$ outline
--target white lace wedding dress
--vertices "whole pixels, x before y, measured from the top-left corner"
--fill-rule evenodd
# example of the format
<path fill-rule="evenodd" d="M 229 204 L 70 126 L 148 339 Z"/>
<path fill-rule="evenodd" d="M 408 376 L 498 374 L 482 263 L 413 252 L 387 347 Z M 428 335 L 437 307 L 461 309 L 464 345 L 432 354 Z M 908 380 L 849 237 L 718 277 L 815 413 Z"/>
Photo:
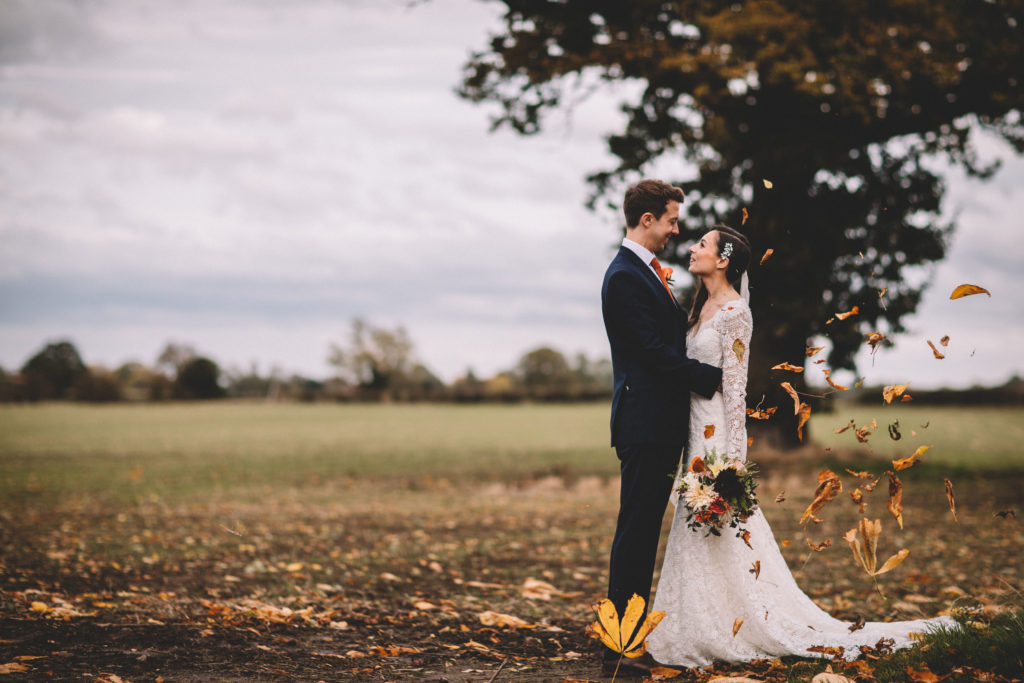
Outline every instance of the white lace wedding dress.
<path fill-rule="evenodd" d="M 859 656 L 858 646 L 874 646 L 882 637 L 894 640 L 896 648 L 913 645 L 910 633 L 923 632 L 940 623 L 954 623 L 948 618 L 887 623 L 868 623 L 852 633 L 849 624 L 833 618 L 803 593 L 793 578 L 760 508 L 743 525 L 750 533 L 750 548 L 727 527 L 720 536 L 705 536 L 705 532 L 688 529 L 685 503 L 677 505 L 652 610 L 665 610 L 666 616 L 648 638 L 649 650 L 658 663 L 691 667 L 707 666 L 714 660 L 739 661 L 794 655 L 811 657 L 821 656 L 807 650 L 813 646 L 844 647 L 847 659 Z M 752 328 L 750 309 L 742 299 L 727 305 L 688 336 L 688 356 L 723 368 L 723 391 L 709 400 L 692 393 L 688 458 L 712 450 L 745 460 L 747 447 L 745 403 L 748 352 Z M 737 338 L 744 346 L 741 361 L 732 347 Z M 715 425 L 714 437 L 705 439 L 705 425 Z M 734 637 L 733 626 L 738 617 L 744 621 Z M 752 570 L 758 560 L 761 568 L 757 577 Z"/>

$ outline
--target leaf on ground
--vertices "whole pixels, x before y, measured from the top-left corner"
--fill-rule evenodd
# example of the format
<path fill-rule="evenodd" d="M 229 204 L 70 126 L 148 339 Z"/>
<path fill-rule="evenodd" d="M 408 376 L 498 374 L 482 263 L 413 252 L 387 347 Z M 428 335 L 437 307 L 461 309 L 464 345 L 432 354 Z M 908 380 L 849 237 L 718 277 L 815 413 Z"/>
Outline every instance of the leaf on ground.
<path fill-rule="evenodd" d="M 774 253 L 774 249 L 768 248 L 764 253 L 760 260 L 759 265 L 763 265 L 772 255 Z"/>
<path fill-rule="evenodd" d="M 902 500 L 902 495 L 903 487 L 902 483 L 895 473 L 891 471 L 887 473 L 889 477 L 889 500 L 887 503 L 887 508 L 899 525 L 901 530 L 903 527 L 903 518 L 902 513 L 903 509 Z"/>
<path fill-rule="evenodd" d="M 563 597 L 567 595 L 550 583 L 530 577 L 523 582 L 519 589 L 521 595 L 526 598 L 532 600 L 549 600 L 553 597 Z"/>
<path fill-rule="evenodd" d="M 940 677 L 929 670 L 925 664 L 925 670 L 916 670 L 908 664 L 905 669 L 907 676 L 907 680 L 913 683 L 937 683 L 942 680 L 946 676 Z"/>
<path fill-rule="evenodd" d="M 932 349 L 934 357 L 937 359 L 944 359 L 945 355 L 938 350 L 931 340 L 926 340 L 929 347 Z"/>
<path fill-rule="evenodd" d="M 518 617 L 511 615 L 488 610 L 489 611 L 480 612 L 477 616 L 481 624 L 488 626 L 495 626 L 511 628 L 526 629 L 535 628 L 535 626 Z"/>
<path fill-rule="evenodd" d="M 815 492 L 815 496 L 811 503 L 806 509 L 800 519 L 800 523 L 803 523 L 807 518 L 817 514 L 825 504 L 834 499 L 842 490 L 842 484 L 837 475 L 829 469 L 823 469 L 818 476 L 819 484 Z"/>
<path fill-rule="evenodd" d="M 954 289 L 950 296 L 951 301 L 957 299 L 967 296 L 983 293 L 991 297 L 991 293 L 983 287 L 969 284 L 961 284 Z"/>
<path fill-rule="evenodd" d="M 7 662 L 9 663 L 0 664 L 0 674 L 18 673 L 27 671 L 31 668 L 24 664 L 17 662 Z"/>
<path fill-rule="evenodd" d="M 855 683 L 852 679 L 842 675 L 830 672 L 823 672 L 816 675 L 811 679 L 811 683 Z"/>
<path fill-rule="evenodd" d="M 655 681 L 665 680 L 669 680 L 677 677 L 683 673 L 682 670 L 661 666 L 655 666 L 650 669 L 651 679 Z"/>
<path fill-rule="evenodd" d="M 918 447 L 910 457 L 894 460 L 892 461 L 893 467 L 895 471 L 900 471 L 912 467 L 918 463 L 918 460 L 922 454 L 931 448 L 925 445 Z"/>
<path fill-rule="evenodd" d="M 781 382 L 780 385 L 792 399 L 794 403 L 794 415 L 798 415 L 800 410 L 801 402 L 797 393 L 789 382 Z"/>
<path fill-rule="evenodd" d="M 783 490 L 776 496 L 775 501 L 777 503 L 781 503 L 785 501 L 785 490 Z"/>

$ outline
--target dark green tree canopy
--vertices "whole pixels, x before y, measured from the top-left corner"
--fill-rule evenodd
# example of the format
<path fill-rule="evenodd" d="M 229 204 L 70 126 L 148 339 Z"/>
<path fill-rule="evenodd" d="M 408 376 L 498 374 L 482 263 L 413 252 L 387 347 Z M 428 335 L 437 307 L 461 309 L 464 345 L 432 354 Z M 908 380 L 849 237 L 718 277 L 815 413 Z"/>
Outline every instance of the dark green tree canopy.
<path fill-rule="evenodd" d="M 664 261 L 684 261 L 680 247 L 720 220 L 740 229 L 745 208 L 750 218 L 742 228 L 752 241 L 756 260 L 770 247 L 775 256 L 751 272 L 755 335 L 751 394 L 770 383 L 763 363 L 799 362 L 807 338 L 824 333 L 832 339 L 830 365 L 851 368 L 867 331 L 900 332 L 902 317 L 916 308 L 924 286 L 905 281 L 905 269 L 942 259 L 952 226 L 941 221 L 943 183 L 929 159 L 948 159 L 981 178 L 996 170 L 978 159 L 971 141 L 980 128 L 996 132 L 1018 152 L 1024 150 L 1022 71 L 1024 63 L 1023 0 L 906 0 L 897 4 L 860 0 L 836 3 L 799 0 L 740 0 L 730 4 L 697 0 L 620 2 L 616 0 L 501 0 L 506 7 L 504 31 L 466 63 L 461 96 L 499 105 L 496 121 L 526 135 L 540 131 L 547 111 L 567 106 L 601 81 L 636 81 L 642 90 L 639 100 L 621 103 L 628 124 L 607 139 L 618 165 L 591 175 L 592 205 L 604 201 L 617 208 L 624 184 L 648 173 L 659 158 L 685 161 L 692 170 L 687 177 L 665 178 L 687 190 L 679 238 L 666 249 Z M 857 305 L 861 314 L 826 326 L 831 315 Z"/>
<path fill-rule="evenodd" d="M 26 362 L 21 370 L 26 398 L 31 401 L 70 398 L 76 382 L 87 374 L 87 370 L 76 347 L 70 341 L 61 341 L 53 343 L 49 343 Z"/>

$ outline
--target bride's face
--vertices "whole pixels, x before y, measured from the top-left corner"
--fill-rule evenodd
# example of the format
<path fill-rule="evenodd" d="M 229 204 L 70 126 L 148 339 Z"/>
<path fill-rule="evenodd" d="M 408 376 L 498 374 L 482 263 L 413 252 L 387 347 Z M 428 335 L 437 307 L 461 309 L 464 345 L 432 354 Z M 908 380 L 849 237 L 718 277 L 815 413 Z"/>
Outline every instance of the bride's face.
<path fill-rule="evenodd" d="M 712 230 L 707 233 L 695 244 L 689 248 L 690 258 L 688 270 L 696 276 L 709 275 L 715 271 L 724 260 L 719 257 L 718 236 L 718 230 Z"/>

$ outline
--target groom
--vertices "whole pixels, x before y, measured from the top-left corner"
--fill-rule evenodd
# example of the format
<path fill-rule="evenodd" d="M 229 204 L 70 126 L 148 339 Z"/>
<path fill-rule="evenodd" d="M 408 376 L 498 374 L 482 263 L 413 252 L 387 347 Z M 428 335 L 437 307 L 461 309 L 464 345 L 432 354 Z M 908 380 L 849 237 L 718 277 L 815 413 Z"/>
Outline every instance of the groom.
<path fill-rule="evenodd" d="M 678 234 L 679 205 L 685 200 L 681 189 L 657 180 L 643 180 L 626 190 L 623 207 L 627 228 L 620 250 L 607 269 L 602 286 L 602 311 L 611 349 L 614 379 L 611 419 L 611 444 L 615 447 L 621 470 L 620 508 L 611 551 L 608 595 L 622 616 L 628 599 L 635 593 L 649 600 L 662 519 L 688 431 L 690 391 L 711 398 L 721 383 L 721 369 L 688 358 L 685 353 L 686 313 L 678 306 L 654 253 L 662 251 L 672 235 Z M 619 656 L 605 648 L 605 668 L 612 669 Z M 643 661 L 623 660 L 622 664 L 645 668 Z"/>

